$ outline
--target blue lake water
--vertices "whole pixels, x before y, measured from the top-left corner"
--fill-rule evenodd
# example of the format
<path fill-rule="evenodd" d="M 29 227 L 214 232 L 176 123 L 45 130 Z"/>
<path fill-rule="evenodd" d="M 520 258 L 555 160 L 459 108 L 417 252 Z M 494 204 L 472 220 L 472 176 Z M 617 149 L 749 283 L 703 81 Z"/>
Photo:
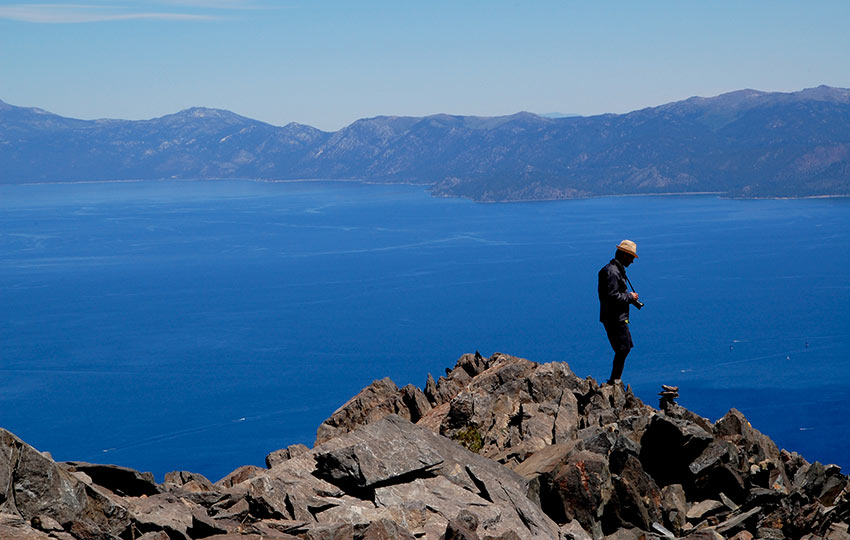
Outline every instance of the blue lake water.
<path fill-rule="evenodd" d="M 464 352 L 506 352 L 540 362 L 566 361 L 578 375 L 607 379 L 612 354 L 597 318 L 596 274 L 623 238 L 636 240 L 640 257 L 628 272 L 647 307 L 631 316 L 635 344 L 623 376 L 643 400 L 655 406 L 660 383 L 680 385 L 680 403 L 714 421 L 734 406 L 780 445 L 813 460 L 850 465 L 849 332 L 846 306 L 850 295 L 850 200 L 725 200 L 710 196 L 632 197 L 514 204 L 479 204 L 464 200 L 431 198 L 421 187 L 322 182 L 282 183 L 219 181 L 0 186 L 0 425 L 57 459 L 120 464 L 162 475 L 169 470 L 193 470 L 216 480 L 242 464 L 262 464 L 266 453 L 296 442 L 312 445 L 317 426 L 348 398 L 378 377 L 423 386 L 428 372 L 438 376 Z"/>

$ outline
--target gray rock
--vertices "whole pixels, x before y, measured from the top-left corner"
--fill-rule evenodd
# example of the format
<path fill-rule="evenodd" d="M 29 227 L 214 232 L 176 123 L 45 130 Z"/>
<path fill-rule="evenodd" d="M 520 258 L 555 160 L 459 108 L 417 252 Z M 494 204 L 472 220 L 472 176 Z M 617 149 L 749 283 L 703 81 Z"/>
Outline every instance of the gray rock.
<path fill-rule="evenodd" d="M 703 500 L 691 506 L 686 515 L 687 519 L 692 520 L 700 520 L 721 510 L 724 506 L 721 501 L 715 500 Z"/>
<path fill-rule="evenodd" d="M 187 471 L 173 471 L 166 474 L 164 478 L 165 483 L 173 484 L 191 492 L 196 492 L 213 491 L 214 488 L 212 484 L 207 478 L 200 474 Z"/>
<path fill-rule="evenodd" d="M 309 448 L 305 445 L 301 444 L 294 444 L 282 449 L 280 449 L 270 453 L 266 456 L 265 461 L 267 468 L 270 469 L 276 465 L 292 458 L 293 457 L 309 452 Z"/>
<path fill-rule="evenodd" d="M 357 427 L 377 420 L 389 414 L 400 414 L 409 418 L 409 412 L 404 404 L 398 388 L 394 382 L 388 378 L 374 381 L 341 406 L 326 420 L 318 427 L 315 445 L 318 445 L 342 434 L 349 432 Z"/>
<path fill-rule="evenodd" d="M 32 528 L 27 520 L 16 514 L 0 513 L 0 538 L 7 540 L 48 540 L 52 538 L 48 533 Z"/>
<path fill-rule="evenodd" d="M 651 477 L 645 473 L 639 460 L 633 456 L 629 456 L 620 472 L 612 477 L 613 493 L 610 503 L 605 506 L 605 522 L 610 526 L 621 527 L 635 527 L 644 531 L 652 530 L 653 524 L 663 520 L 661 491 Z"/>
<path fill-rule="evenodd" d="M 426 516 L 438 535 L 444 533 L 447 522 L 467 507 L 478 515 L 481 525 L 480 534 L 498 535 L 516 529 L 523 538 L 557 538 L 557 526 L 526 497 L 526 483 L 521 477 L 498 463 L 468 451 L 449 440 L 397 416 L 391 415 L 316 448 L 317 475 L 347 489 L 355 496 L 369 497 L 372 490 L 377 505 L 390 511 L 404 512 L 411 509 L 405 504 L 411 501 L 424 501 L 430 514 L 438 513 L 441 519 Z M 402 522 L 412 533 L 417 534 L 417 529 Z"/>
<path fill-rule="evenodd" d="M 662 488 L 662 510 L 664 521 L 664 525 L 676 535 L 681 536 L 687 521 L 688 504 L 686 499 L 685 492 L 681 484 L 672 484 Z"/>
<path fill-rule="evenodd" d="M 187 540 L 228 532 L 216 526 L 213 521 L 208 518 L 205 510 L 199 506 L 171 494 L 159 494 L 148 497 L 130 498 L 126 499 L 133 516 L 133 528 L 143 533 L 161 531 L 166 532 L 172 540 L 178 538 Z"/>
<path fill-rule="evenodd" d="M 252 465 L 246 465 L 238 468 L 214 484 L 214 487 L 220 489 L 227 489 L 261 475 L 265 470 L 259 467 Z"/>
<path fill-rule="evenodd" d="M 593 538 L 581 525 L 578 521 L 575 519 L 565 524 L 560 527 L 560 536 L 562 540 L 593 540 Z"/>
<path fill-rule="evenodd" d="M 3 483 L 0 487 L 0 511 L 17 514 L 28 520 L 38 516 L 46 516 L 60 523 L 67 530 L 74 528 L 87 535 L 116 536 L 126 530 L 130 522 L 127 510 L 95 487 L 84 484 L 50 459 L 5 430 L 0 429 L 0 479 Z"/>
<path fill-rule="evenodd" d="M 396 523 L 387 519 L 379 519 L 368 524 L 359 536 L 356 536 L 357 540 L 415 540 L 414 536 L 404 528 Z"/>
<path fill-rule="evenodd" d="M 401 397 L 402 401 L 409 412 L 407 416 L 411 422 L 416 423 L 429 412 L 432 407 L 429 401 L 423 392 L 416 386 L 409 384 L 401 389 Z"/>
<path fill-rule="evenodd" d="M 460 511 L 456 517 L 449 521 L 445 531 L 444 540 L 481 540 L 476 532 L 479 524 L 477 516 L 468 510 L 465 509 Z"/>
<path fill-rule="evenodd" d="M 745 527 L 746 523 L 750 520 L 754 521 L 761 509 L 760 507 L 756 507 L 748 511 L 734 515 L 716 526 L 716 530 L 721 534 L 727 535 Z"/>

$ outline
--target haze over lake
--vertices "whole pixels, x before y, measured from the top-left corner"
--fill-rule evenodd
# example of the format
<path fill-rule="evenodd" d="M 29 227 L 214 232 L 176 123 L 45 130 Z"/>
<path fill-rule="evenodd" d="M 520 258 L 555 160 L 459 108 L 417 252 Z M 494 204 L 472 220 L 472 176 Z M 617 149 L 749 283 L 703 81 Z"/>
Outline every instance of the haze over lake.
<path fill-rule="evenodd" d="M 850 465 L 847 388 L 850 338 L 844 314 L 850 286 L 850 199 L 726 200 L 711 196 L 623 197 L 553 202 L 490 204 L 430 197 L 421 187 L 332 182 L 274 183 L 240 181 L 150 182 L 0 186 L 0 425 L 57 459 L 113 463 L 149 471 L 192 470 L 216 480 L 242 464 L 262 464 L 265 454 L 296 442 L 312 445 L 316 427 L 342 403 L 377 377 L 423 386 L 428 372 L 438 376 L 465 352 L 505 352 L 539 362 L 566 361 L 577 375 L 607 379 L 612 354 L 597 316 L 596 273 L 624 237 L 636 241 L 640 257 L 628 272 L 647 307 L 631 316 L 635 344 L 623 376 L 641 399 L 655 407 L 660 384 L 680 385 L 681 404 L 714 421 L 733 406 L 784 448 L 802 453 L 807 459 Z"/>

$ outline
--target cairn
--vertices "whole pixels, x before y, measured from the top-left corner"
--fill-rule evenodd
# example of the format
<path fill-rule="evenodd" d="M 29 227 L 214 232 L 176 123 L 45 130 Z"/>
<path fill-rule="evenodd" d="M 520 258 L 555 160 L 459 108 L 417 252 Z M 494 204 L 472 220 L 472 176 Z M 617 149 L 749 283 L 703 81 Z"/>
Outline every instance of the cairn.
<path fill-rule="evenodd" d="M 657 395 L 661 396 L 659 402 L 659 410 L 667 411 L 669 407 L 676 405 L 675 399 L 679 398 L 678 386 L 662 385 L 662 391 Z"/>

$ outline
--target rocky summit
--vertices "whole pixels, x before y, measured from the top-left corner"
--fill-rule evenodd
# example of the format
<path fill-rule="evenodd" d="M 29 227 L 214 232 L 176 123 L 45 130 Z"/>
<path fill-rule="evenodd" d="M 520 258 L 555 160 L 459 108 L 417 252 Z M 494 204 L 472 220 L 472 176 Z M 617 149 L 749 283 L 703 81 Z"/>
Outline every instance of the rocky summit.
<path fill-rule="evenodd" d="M 408 539 L 483 540 L 551 539 L 556 540 L 685 538 L 695 540 L 732 539 L 850 539 L 850 489 L 838 466 L 808 462 L 798 454 L 781 450 L 734 409 L 713 423 L 663 397 L 661 410 L 644 404 L 623 384 L 599 385 L 593 378 L 578 378 L 565 363 L 541 364 L 498 353 L 486 359 L 477 353 L 465 355 L 437 381 L 429 375 L 424 390 L 411 385 L 399 389 L 390 379 L 377 380 L 343 405 L 318 427 L 315 447 L 295 445 L 268 454 L 266 468 L 245 465 L 214 484 L 201 475 L 185 471 L 171 472 L 158 484 L 151 474 L 111 465 L 54 461 L 8 432 L 0 430 L 0 539 L 123 540 L 253 539 L 366 540 Z"/>

